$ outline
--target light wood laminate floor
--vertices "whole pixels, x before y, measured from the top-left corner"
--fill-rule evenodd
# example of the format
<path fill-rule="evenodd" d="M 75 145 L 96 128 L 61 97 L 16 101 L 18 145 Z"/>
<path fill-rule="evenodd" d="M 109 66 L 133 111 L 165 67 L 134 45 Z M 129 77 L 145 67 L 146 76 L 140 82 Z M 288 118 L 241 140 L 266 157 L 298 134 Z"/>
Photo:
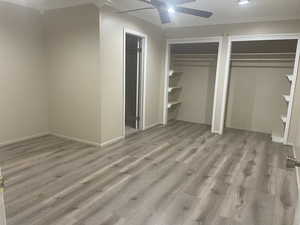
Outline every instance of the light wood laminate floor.
<path fill-rule="evenodd" d="M 292 225 L 297 195 L 295 171 L 285 169 L 285 157 L 292 152 L 289 147 L 273 143 L 268 135 L 231 129 L 227 129 L 222 136 L 211 134 L 208 126 L 177 121 L 165 127 L 157 127 L 131 136 L 125 140 L 104 148 L 99 148 L 51 136 L 42 137 L 0 148 L 0 160 L 6 180 L 5 198 L 7 210 L 8 225 Z"/>

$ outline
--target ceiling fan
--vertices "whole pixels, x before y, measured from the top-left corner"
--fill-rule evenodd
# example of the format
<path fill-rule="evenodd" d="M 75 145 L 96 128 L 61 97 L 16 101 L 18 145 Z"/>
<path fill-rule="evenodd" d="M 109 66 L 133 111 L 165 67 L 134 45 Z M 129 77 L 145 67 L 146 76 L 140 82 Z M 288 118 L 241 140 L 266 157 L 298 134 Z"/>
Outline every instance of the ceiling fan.
<path fill-rule="evenodd" d="M 211 12 L 200 10 L 189 8 L 181 7 L 176 5 L 186 4 L 185 3 L 195 2 L 197 0 L 169 0 L 165 1 L 159 0 L 137 0 L 148 4 L 152 6 L 151 7 L 147 7 L 129 10 L 123 11 L 118 12 L 121 13 L 126 13 L 133 12 L 150 9 L 155 9 L 158 11 L 160 18 L 162 24 L 170 23 L 171 21 L 170 13 L 178 12 L 195 16 L 207 18 L 211 17 L 214 14 Z"/>

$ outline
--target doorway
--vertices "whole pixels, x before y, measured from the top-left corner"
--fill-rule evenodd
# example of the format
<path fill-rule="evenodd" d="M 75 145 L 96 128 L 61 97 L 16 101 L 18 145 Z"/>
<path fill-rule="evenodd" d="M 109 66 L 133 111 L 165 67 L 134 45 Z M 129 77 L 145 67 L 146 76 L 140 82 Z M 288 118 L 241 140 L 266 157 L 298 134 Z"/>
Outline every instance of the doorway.
<path fill-rule="evenodd" d="M 129 32 L 125 32 L 125 59 L 124 66 L 125 64 L 124 72 L 124 109 L 125 113 L 124 118 L 125 127 L 124 132 L 124 137 L 135 133 L 143 129 L 143 91 L 144 87 L 143 83 L 144 59 L 144 38 L 138 35 Z"/>
<path fill-rule="evenodd" d="M 220 67 L 222 44 L 222 37 L 217 37 L 190 39 L 171 39 L 167 40 L 164 88 L 164 107 L 163 124 L 166 125 L 169 120 L 177 119 L 196 123 L 207 124 L 211 126 L 211 130 L 214 134 L 219 132 L 215 130 L 216 124 L 215 120 L 216 104 L 216 89 L 215 87 L 221 73 Z"/>
<path fill-rule="evenodd" d="M 300 40 L 299 35 L 287 34 L 286 35 L 236 36 L 229 37 L 228 50 L 226 60 L 226 72 L 224 82 L 224 100 L 222 106 L 222 114 L 221 127 L 222 133 L 225 126 L 229 124 L 236 126 L 240 129 L 255 127 L 256 131 L 267 133 L 271 133 L 273 141 L 288 144 L 289 130 L 293 105 L 295 86 L 297 78 L 300 55 Z M 240 101 L 248 103 L 242 107 L 238 104 Z M 257 92 L 261 92 L 255 100 Z M 239 105 L 239 110 L 235 105 Z"/>

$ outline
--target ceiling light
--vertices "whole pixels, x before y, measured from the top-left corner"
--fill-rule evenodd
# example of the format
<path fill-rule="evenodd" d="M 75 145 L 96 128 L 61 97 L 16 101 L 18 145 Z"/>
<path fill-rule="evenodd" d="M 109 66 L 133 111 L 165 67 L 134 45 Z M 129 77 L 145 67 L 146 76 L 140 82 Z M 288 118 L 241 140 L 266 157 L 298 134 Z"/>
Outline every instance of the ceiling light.
<path fill-rule="evenodd" d="M 168 10 L 169 13 L 175 13 L 175 9 L 173 7 L 169 7 Z"/>
<path fill-rule="evenodd" d="M 239 0 L 238 4 L 241 5 L 245 5 L 250 3 L 250 0 Z"/>

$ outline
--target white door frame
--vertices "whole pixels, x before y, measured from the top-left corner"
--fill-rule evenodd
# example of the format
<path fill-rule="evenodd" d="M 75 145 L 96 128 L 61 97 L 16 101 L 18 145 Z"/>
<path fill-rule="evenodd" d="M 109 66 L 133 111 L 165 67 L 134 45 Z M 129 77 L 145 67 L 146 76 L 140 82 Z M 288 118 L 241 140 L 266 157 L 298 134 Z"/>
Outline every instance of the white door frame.
<path fill-rule="evenodd" d="M 221 119 L 220 133 L 223 134 L 225 120 L 226 108 L 228 89 L 230 65 L 231 58 L 231 54 L 232 42 L 241 41 L 256 41 L 279 40 L 289 40 L 294 39 L 298 40 L 297 50 L 296 54 L 293 74 L 294 76 L 294 80 L 291 87 L 291 94 L 290 92 L 291 100 L 288 109 L 287 116 L 287 120 L 285 128 L 285 134 L 283 138 L 283 143 L 288 145 L 288 137 L 290 125 L 293 106 L 294 97 L 296 80 L 297 80 L 299 62 L 300 54 L 300 34 L 296 33 L 291 34 L 280 34 L 258 35 L 247 35 L 233 36 L 229 36 L 228 50 L 226 58 L 225 71 L 225 75 L 223 87 L 223 93 Z"/>
<path fill-rule="evenodd" d="M 142 40 L 142 60 L 140 83 L 140 118 L 140 125 L 139 129 L 144 131 L 145 127 L 145 113 L 146 107 L 145 109 L 146 97 L 146 91 L 147 69 L 147 53 L 148 37 L 147 35 L 131 29 L 124 28 L 123 33 L 123 109 L 122 118 L 123 122 L 122 135 L 124 138 L 126 134 L 125 116 L 125 112 L 126 96 L 125 92 L 126 76 L 126 34 L 129 34 L 137 36 L 141 38 Z"/>
<path fill-rule="evenodd" d="M 166 125 L 168 120 L 168 90 L 169 82 L 170 60 L 170 46 L 173 44 L 178 44 L 203 43 L 218 43 L 218 56 L 217 60 L 216 77 L 214 95 L 213 111 L 211 128 L 213 133 L 217 133 L 214 129 L 215 125 L 216 107 L 217 89 L 217 85 L 219 81 L 221 75 L 220 66 L 222 52 L 223 42 L 223 37 L 221 36 L 213 36 L 215 37 L 195 38 L 171 39 L 167 39 L 166 44 L 166 48 L 165 57 L 166 55 L 165 63 L 165 67 L 164 88 L 164 101 L 163 120 L 163 124 Z"/>

